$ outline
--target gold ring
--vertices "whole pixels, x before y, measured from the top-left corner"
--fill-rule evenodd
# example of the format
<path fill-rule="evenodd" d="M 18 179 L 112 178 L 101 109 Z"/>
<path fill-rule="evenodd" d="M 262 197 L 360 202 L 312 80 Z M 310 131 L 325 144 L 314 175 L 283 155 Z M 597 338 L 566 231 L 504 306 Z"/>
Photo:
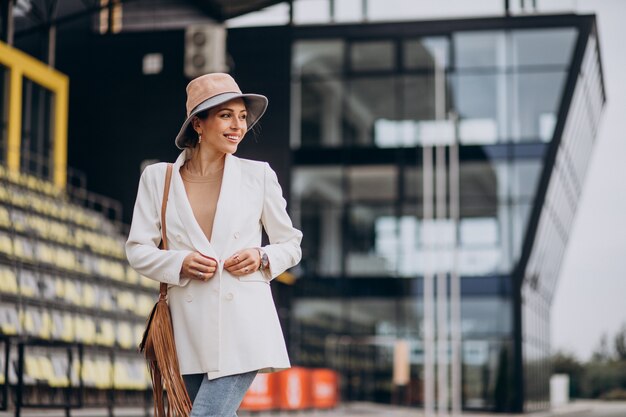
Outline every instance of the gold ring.
<path fill-rule="evenodd" d="M 200 279 L 202 279 L 203 273 L 199 271 L 197 274 L 197 278 Z"/>

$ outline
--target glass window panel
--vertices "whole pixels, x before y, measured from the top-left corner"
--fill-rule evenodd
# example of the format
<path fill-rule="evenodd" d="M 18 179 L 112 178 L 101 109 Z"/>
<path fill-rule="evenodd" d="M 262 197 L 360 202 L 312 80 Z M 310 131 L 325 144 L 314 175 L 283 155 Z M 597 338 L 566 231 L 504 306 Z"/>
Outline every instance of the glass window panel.
<path fill-rule="evenodd" d="M 388 218 L 392 216 L 393 208 L 389 206 L 378 206 L 359 204 L 350 206 L 348 214 L 348 252 L 346 260 L 346 273 L 350 276 L 368 276 L 377 277 L 395 275 L 395 265 L 375 249 L 382 247 L 377 241 L 379 237 L 377 225 L 378 220 L 382 217 Z M 388 237 L 383 234 L 381 237 L 388 240 Z"/>
<path fill-rule="evenodd" d="M 521 248 L 526 231 L 527 223 L 529 218 L 531 207 L 531 203 L 518 203 L 520 204 L 515 204 L 510 207 L 511 213 L 512 242 L 513 244 L 512 251 L 513 255 L 513 259 L 518 259 L 521 253 Z"/>
<path fill-rule="evenodd" d="M 412 147 L 419 143 L 419 127 L 417 123 L 412 120 L 391 120 L 382 118 L 375 121 L 374 128 L 374 137 L 376 147 L 384 148 L 407 147 Z"/>
<path fill-rule="evenodd" d="M 345 45 L 343 40 L 335 39 L 329 40 L 302 40 L 294 43 L 293 51 L 292 66 L 293 70 L 296 75 L 316 75 L 320 76 L 330 74 L 338 74 L 343 72 L 344 51 Z"/>
<path fill-rule="evenodd" d="M 501 132 L 506 126 L 506 104 L 504 97 L 505 90 L 502 85 L 506 80 L 503 74 L 458 74 L 450 78 L 453 86 L 452 95 L 452 105 L 459 117 L 459 141 L 463 144 L 489 144 L 497 142 Z"/>
<path fill-rule="evenodd" d="M 304 147 L 309 146 L 322 146 L 327 147 L 340 146 L 342 141 L 342 131 L 344 123 L 342 119 L 343 112 L 341 102 L 344 92 L 340 81 L 307 81 L 300 84 L 300 145 Z"/>
<path fill-rule="evenodd" d="M 559 65 L 566 66 L 570 64 L 578 33 L 577 28 L 555 28 L 551 29 L 515 30 L 511 33 L 513 45 L 511 49 L 513 53 L 512 62 L 515 66 L 532 65 Z"/>
<path fill-rule="evenodd" d="M 391 41 L 369 41 L 367 42 L 356 42 L 351 45 L 351 51 L 350 55 L 351 63 L 351 69 L 356 71 L 371 70 L 390 70 L 395 68 L 395 44 Z"/>
<path fill-rule="evenodd" d="M 440 103 L 445 104 L 446 100 L 445 97 L 436 97 L 437 92 L 445 96 L 445 85 L 443 90 L 437 90 L 435 86 L 435 75 L 431 75 L 411 76 L 407 76 L 402 79 L 402 101 L 403 107 L 402 115 L 405 120 L 432 120 L 436 118 L 436 106 Z"/>
<path fill-rule="evenodd" d="M 343 140 L 345 144 L 368 146 L 377 143 L 375 135 L 381 131 L 375 129 L 376 122 L 381 119 L 397 120 L 397 101 L 396 80 L 392 77 L 381 77 L 371 78 L 357 78 L 351 81 L 349 91 L 344 104 Z"/>
<path fill-rule="evenodd" d="M 504 336 L 509 335 L 512 330 L 512 310 L 510 300 L 504 298 L 486 297 L 473 297 L 462 300 L 461 305 L 461 321 L 462 333 L 464 338 L 471 338 L 479 336 L 494 335 L 500 335 Z"/>
<path fill-rule="evenodd" d="M 457 32 L 452 35 L 454 46 L 454 62 L 456 67 L 460 69 L 482 67 L 486 68 L 505 67 L 505 42 L 504 33 L 500 31 L 473 31 L 471 32 Z"/>
<path fill-rule="evenodd" d="M 530 159 L 526 159 L 522 160 L 515 160 L 511 165 L 512 176 L 511 187 L 511 196 L 516 201 L 528 201 L 534 199 L 536 191 L 536 189 L 543 165 L 541 161 Z"/>
<path fill-rule="evenodd" d="M 302 250 L 305 255 L 301 264 L 305 276 L 315 275 L 320 276 L 337 276 L 341 273 L 342 243 L 342 209 L 343 193 L 341 183 L 342 176 L 340 167 L 303 167 L 294 169 L 292 183 L 292 213 L 295 223 L 303 232 Z"/>
<path fill-rule="evenodd" d="M 405 167 L 404 191 L 405 199 L 413 201 L 414 200 L 422 200 L 423 196 L 423 177 L 422 172 L 423 172 L 421 167 Z M 421 204 L 421 201 L 418 202 Z"/>
<path fill-rule="evenodd" d="M 496 245 L 498 242 L 498 225 L 496 219 L 492 218 L 475 218 L 473 219 L 462 219 L 460 223 L 460 244 L 470 246 L 479 246 Z"/>
<path fill-rule="evenodd" d="M 508 96 L 510 102 L 508 106 L 511 110 L 511 131 L 509 135 L 514 141 L 547 141 L 551 140 L 559 104 L 561 99 L 567 72 L 557 72 L 527 73 L 512 74 L 508 76 L 511 92 Z"/>
<path fill-rule="evenodd" d="M 415 217 L 411 216 L 394 217 L 392 216 L 381 216 L 376 221 L 376 252 L 380 257 L 384 258 L 389 266 L 389 270 L 396 271 L 401 276 L 416 276 L 420 273 L 422 266 L 422 252 L 419 247 L 421 229 L 419 220 Z"/>
<path fill-rule="evenodd" d="M 403 43 L 404 59 L 403 64 L 406 69 L 434 69 L 437 63 L 440 68 L 447 68 L 449 65 L 449 42 L 447 38 L 424 38 L 422 39 L 415 39 L 405 40 Z"/>
<path fill-rule="evenodd" d="M 349 184 L 349 197 L 351 201 L 394 201 L 397 197 L 397 189 L 396 185 L 397 169 L 395 166 L 354 166 L 349 168 L 347 172 Z"/>
<path fill-rule="evenodd" d="M 486 163 L 464 163 L 460 165 L 460 199 L 461 217 L 492 217 L 496 216 L 498 207 L 498 177 L 496 167 Z"/>

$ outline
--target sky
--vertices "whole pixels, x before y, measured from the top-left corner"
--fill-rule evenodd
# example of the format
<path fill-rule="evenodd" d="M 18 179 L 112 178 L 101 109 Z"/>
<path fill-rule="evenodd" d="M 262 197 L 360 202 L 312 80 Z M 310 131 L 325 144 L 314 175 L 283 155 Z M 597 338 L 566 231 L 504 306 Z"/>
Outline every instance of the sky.
<path fill-rule="evenodd" d="M 626 38 L 626 0 L 537 0 L 540 10 L 548 12 L 574 11 L 581 14 L 596 13 L 607 99 L 596 144 L 592 154 L 570 239 L 563 261 L 558 285 L 552 307 L 551 340 L 553 351 L 563 351 L 571 353 L 583 360 L 588 360 L 603 334 L 607 334 L 611 341 L 621 326 L 626 324 L 626 52 L 624 45 Z M 465 0 L 368 0 L 373 19 L 394 20 L 399 16 L 413 20 L 466 16 L 492 15 L 501 13 L 503 0 L 484 0 L 469 2 Z M 264 24 L 285 24 L 288 14 L 288 8 L 283 4 L 262 12 L 231 20 L 229 26 Z M 296 20 L 301 23 L 325 22 L 329 18 L 325 0 L 300 0 L 294 12 Z M 338 21 L 355 21 L 361 18 L 360 0 L 335 0 L 338 6 L 337 17 Z M 520 3 L 513 1 L 512 8 Z"/>

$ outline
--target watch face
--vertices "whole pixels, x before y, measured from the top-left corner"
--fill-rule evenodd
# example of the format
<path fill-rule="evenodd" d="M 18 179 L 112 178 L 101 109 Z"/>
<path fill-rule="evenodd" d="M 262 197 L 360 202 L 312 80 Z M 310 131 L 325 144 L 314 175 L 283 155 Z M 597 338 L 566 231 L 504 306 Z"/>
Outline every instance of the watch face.
<path fill-rule="evenodd" d="M 263 253 L 262 257 L 261 258 L 261 264 L 262 268 L 267 268 L 269 261 L 268 257 L 266 253 Z"/>

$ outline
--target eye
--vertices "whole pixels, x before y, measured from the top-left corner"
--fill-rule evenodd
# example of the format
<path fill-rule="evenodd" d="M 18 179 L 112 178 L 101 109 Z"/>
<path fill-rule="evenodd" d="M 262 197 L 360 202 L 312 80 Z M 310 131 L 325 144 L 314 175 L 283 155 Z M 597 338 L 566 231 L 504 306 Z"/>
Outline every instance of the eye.
<path fill-rule="evenodd" d="M 229 118 L 231 116 L 230 113 L 223 113 L 219 116 L 222 118 Z"/>
<path fill-rule="evenodd" d="M 242 120 L 246 120 L 247 118 L 247 114 L 242 114 L 241 116 L 240 114 L 240 119 Z"/>

